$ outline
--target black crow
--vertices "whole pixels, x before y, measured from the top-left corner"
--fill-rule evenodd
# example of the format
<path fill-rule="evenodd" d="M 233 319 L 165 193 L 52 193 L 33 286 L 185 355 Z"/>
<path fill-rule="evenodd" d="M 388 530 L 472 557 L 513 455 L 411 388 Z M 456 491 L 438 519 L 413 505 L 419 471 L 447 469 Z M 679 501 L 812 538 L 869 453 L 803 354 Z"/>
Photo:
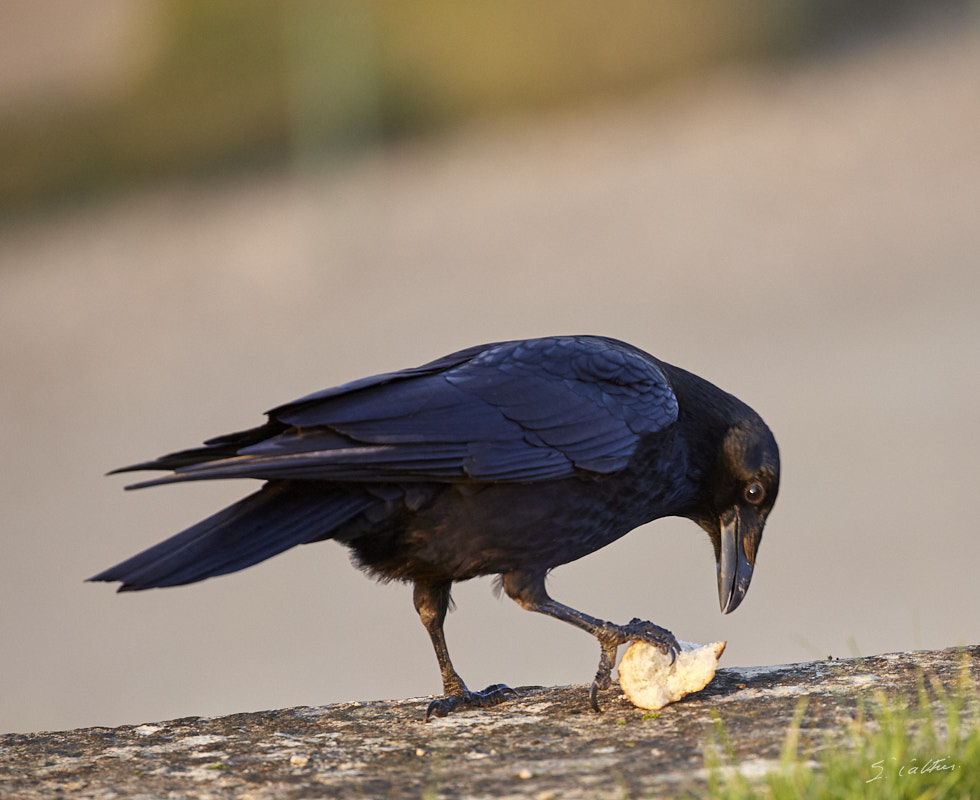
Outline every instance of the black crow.
<path fill-rule="evenodd" d="M 602 651 L 589 699 L 597 711 L 597 691 L 607 687 L 619 644 L 643 640 L 674 656 L 679 646 L 670 631 L 637 618 L 622 626 L 594 618 L 551 599 L 544 586 L 548 571 L 610 544 L 638 526 L 666 515 L 693 519 L 708 533 L 715 550 L 720 609 L 727 614 L 740 604 L 749 586 L 764 525 L 779 490 L 779 458 L 776 442 L 763 420 L 749 406 L 704 380 L 618 340 L 594 336 L 562 336 L 482 345 L 457 352 L 421 366 L 361 379 L 273 408 L 262 426 L 208 440 L 205 445 L 118 470 L 171 470 L 172 474 L 129 487 L 225 478 L 252 478 L 267 481 L 256 493 L 89 580 L 122 582 L 119 592 L 185 584 L 248 567 L 298 544 L 333 539 L 350 547 L 359 566 L 379 579 L 413 582 L 415 607 L 432 641 L 442 676 L 444 696 L 430 703 L 425 719 L 466 706 L 490 706 L 514 692 L 500 683 L 477 693 L 469 691 L 450 661 L 443 629 L 453 583 L 483 575 L 499 575 L 504 592 L 525 609 L 546 613 L 595 635 Z"/>

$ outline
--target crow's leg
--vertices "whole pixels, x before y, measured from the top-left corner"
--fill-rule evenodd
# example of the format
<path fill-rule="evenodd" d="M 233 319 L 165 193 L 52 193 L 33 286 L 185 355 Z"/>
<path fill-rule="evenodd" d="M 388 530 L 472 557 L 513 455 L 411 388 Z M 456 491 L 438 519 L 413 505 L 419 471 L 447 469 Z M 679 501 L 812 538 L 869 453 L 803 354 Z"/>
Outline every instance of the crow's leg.
<path fill-rule="evenodd" d="M 553 600 L 548 594 L 545 587 L 545 573 L 515 571 L 503 575 L 502 585 L 506 594 L 527 610 L 546 614 L 581 628 L 597 638 L 601 651 L 598 669 L 589 692 L 590 704 L 595 711 L 600 711 L 597 699 L 598 692 L 610 686 L 612 669 L 615 664 L 618 645 L 633 641 L 642 641 L 657 647 L 664 653 L 675 657 L 680 648 L 672 632 L 651 623 L 635 618 L 625 625 L 618 625 L 592 617 Z"/>
<path fill-rule="evenodd" d="M 443 716 L 459 708 L 492 706 L 503 701 L 509 696 L 518 696 L 514 690 L 503 684 L 492 685 L 480 692 L 470 692 L 454 668 L 450 659 L 443 629 L 444 622 L 450 603 L 451 582 L 432 583 L 416 582 L 414 592 L 414 604 L 422 622 L 428 632 L 434 648 L 442 676 L 444 696 L 433 700 L 428 707 L 425 716 L 426 721 L 432 716 Z"/>

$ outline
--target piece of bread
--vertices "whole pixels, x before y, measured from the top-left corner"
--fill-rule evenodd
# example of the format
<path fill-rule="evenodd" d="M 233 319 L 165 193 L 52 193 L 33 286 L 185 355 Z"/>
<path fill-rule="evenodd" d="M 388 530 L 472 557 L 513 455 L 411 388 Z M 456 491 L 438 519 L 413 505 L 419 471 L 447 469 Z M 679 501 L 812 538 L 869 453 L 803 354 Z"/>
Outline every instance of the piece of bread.
<path fill-rule="evenodd" d="M 633 642 L 626 651 L 618 667 L 620 685 L 629 700 L 637 707 L 652 710 L 656 710 L 693 692 L 703 689 L 713 677 L 727 642 L 715 642 L 707 645 L 678 641 L 681 649 L 672 665 L 669 656 L 663 653 L 656 647 L 643 642 Z"/>

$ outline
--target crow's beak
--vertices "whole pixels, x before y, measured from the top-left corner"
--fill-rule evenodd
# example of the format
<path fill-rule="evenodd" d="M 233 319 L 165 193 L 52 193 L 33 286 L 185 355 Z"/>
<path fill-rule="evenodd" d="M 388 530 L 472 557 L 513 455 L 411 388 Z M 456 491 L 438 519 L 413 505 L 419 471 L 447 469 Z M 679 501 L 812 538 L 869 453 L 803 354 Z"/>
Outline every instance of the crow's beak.
<path fill-rule="evenodd" d="M 746 555 L 745 536 L 757 535 L 755 531 L 747 530 L 753 525 L 744 523 L 739 507 L 727 509 L 721 516 L 721 546 L 717 572 L 719 597 L 721 611 L 726 614 L 732 612 L 739 606 L 749 587 L 753 572 L 753 565 Z"/>

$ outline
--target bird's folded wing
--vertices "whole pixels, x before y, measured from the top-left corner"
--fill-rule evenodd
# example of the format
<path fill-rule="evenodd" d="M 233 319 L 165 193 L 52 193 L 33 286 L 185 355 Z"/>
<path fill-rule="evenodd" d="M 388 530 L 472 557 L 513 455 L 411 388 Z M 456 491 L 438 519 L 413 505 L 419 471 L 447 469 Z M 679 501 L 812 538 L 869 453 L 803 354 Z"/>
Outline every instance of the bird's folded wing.
<path fill-rule="evenodd" d="M 566 337 L 489 345 L 457 353 L 418 368 L 368 378 L 315 394 L 269 411 L 270 436 L 259 441 L 245 437 L 228 458 L 228 443 L 237 443 L 236 434 L 213 440 L 218 458 L 178 466 L 173 475 L 138 485 L 190 480 L 239 477 L 349 481 L 407 480 L 528 482 L 566 477 L 581 471 L 605 474 L 625 467 L 641 435 L 664 428 L 677 419 L 677 402 L 665 376 L 652 358 L 626 344 L 594 337 Z"/>

